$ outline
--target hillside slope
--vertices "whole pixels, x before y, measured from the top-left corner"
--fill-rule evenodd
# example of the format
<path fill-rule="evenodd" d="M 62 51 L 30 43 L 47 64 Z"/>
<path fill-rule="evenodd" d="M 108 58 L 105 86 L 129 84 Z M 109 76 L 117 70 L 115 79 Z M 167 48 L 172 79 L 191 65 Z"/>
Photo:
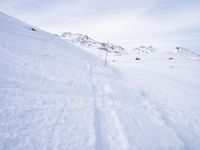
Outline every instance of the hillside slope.
<path fill-rule="evenodd" d="M 122 79 L 117 71 L 110 67 L 105 69 L 101 60 L 79 48 L 78 48 L 55 36 L 23 23 L 17 20 L 0 13 L 0 115 L 0 149 L 35 150 L 53 149 L 57 150 L 76 149 L 82 149 L 86 150 L 97 149 L 104 150 L 147 149 L 184 149 L 184 141 L 180 138 L 175 129 L 168 125 L 162 115 L 148 100 L 148 96 L 143 93 L 139 87 L 135 86 L 132 82 Z"/>

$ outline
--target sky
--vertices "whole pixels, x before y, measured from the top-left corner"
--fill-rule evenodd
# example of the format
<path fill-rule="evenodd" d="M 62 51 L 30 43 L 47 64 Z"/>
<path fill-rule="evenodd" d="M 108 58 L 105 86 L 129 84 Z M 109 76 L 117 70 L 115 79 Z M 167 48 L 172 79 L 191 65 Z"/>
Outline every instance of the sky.
<path fill-rule="evenodd" d="M 49 32 L 59 34 L 70 31 L 76 33 L 86 34 L 99 41 L 109 41 L 130 49 L 140 45 L 152 45 L 161 49 L 172 49 L 176 46 L 182 46 L 200 52 L 200 0 L 0 0 L 0 11 Z"/>

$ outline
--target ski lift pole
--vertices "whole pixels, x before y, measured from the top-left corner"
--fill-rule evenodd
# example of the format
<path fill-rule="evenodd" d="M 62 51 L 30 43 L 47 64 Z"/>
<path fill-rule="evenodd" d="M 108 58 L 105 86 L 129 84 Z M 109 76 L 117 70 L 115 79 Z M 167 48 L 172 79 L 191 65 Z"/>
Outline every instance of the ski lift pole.
<path fill-rule="evenodd" d="M 106 54 L 105 63 L 105 69 L 107 65 L 107 62 L 108 50 L 106 50 Z"/>
<path fill-rule="evenodd" d="M 108 48 L 107 46 L 106 52 L 105 65 L 105 69 L 107 65 L 108 50 Z M 109 46 L 110 41 L 109 40 L 109 38 L 107 43 Z"/>

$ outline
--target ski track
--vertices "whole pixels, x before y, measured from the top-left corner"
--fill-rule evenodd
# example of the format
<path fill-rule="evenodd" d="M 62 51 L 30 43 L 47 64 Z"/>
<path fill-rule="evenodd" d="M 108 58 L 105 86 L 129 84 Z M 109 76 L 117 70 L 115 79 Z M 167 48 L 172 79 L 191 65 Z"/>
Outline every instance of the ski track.
<path fill-rule="evenodd" d="M 60 113 L 57 118 L 55 123 L 52 127 L 52 130 L 49 138 L 50 138 L 48 143 L 47 141 L 46 149 L 52 150 L 56 150 L 57 145 L 56 143 L 58 142 L 59 138 L 57 138 L 59 133 L 57 133 L 58 128 L 63 128 L 60 126 L 61 120 L 62 118 L 65 112 L 66 112 L 67 104 L 64 104 L 63 108 L 61 109 Z"/>
<path fill-rule="evenodd" d="M 97 68 L 99 64 L 96 60 L 91 63 L 87 65 L 90 70 L 91 74 L 91 83 L 94 94 L 95 122 L 96 144 L 95 149 L 99 150 L 108 149 L 113 149 L 118 150 L 116 149 L 127 150 L 128 148 L 128 143 L 127 138 L 122 128 L 121 122 L 120 121 L 116 112 L 112 107 L 112 101 L 107 99 L 105 99 L 106 95 L 98 96 L 98 91 L 96 90 L 105 90 L 102 88 L 97 88 L 98 84 L 93 74 L 97 75 L 99 75 L 95 73 L 95 68 Z M 101 120 L 102 117 L 106 119 L 107 120 Z"/>

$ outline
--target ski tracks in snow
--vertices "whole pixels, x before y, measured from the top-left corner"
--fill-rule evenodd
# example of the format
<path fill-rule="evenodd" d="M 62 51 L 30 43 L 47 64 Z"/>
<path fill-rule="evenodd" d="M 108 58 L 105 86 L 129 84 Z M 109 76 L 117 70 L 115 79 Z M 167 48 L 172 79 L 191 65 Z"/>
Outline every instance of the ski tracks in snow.
<path fill-rule="evenodd" d="M 92 64 L 88 63 L 87 65 L 91 73 L 91 83 L 93 91 L 95 124 L 95 130 L 96 142 L 95 148 L 98 150 L 108 149 L 112 150 L 143 149 L 184 149 L 184 145 L 173 129 L 169 127 L 162 115 L 151 103 L 149 103 L 145 96 L 141 93 L 141 89 L 137 88 L 133 84 L 118 77 L 112 78 L 118 74 L 113 75 L 110 71 L 99 66 L 101 62 L 93 61 Z"/>
<path fill-rule="evenodd" d="M 94 95 L 93 96 L 94 101 L 95 129 L 95 133 L 96 137 L 95 142 L 95 149 L 98 150 L 109 149 L 118 150 L 116 149 L 123 150 L 127 150 L 129 147 L 128 140 L 125 133 L 122 125 L 117 114 L 115 109 L 113 107 L 113 102 L 109 97 L 109 91 L 110 93 L 109 85 L 104 80 L 104 78 L 100 81 L 97 76 L 99 76 L 101 80 L 101 71 L 107 71 L 105 70 L 101 70 L 103 69 L 97 66 L 102 64 L 96 60 L 86 66 L 90 69 L 91 83 Z M 103 82 L 100 84 L 98 83 Z"/>

